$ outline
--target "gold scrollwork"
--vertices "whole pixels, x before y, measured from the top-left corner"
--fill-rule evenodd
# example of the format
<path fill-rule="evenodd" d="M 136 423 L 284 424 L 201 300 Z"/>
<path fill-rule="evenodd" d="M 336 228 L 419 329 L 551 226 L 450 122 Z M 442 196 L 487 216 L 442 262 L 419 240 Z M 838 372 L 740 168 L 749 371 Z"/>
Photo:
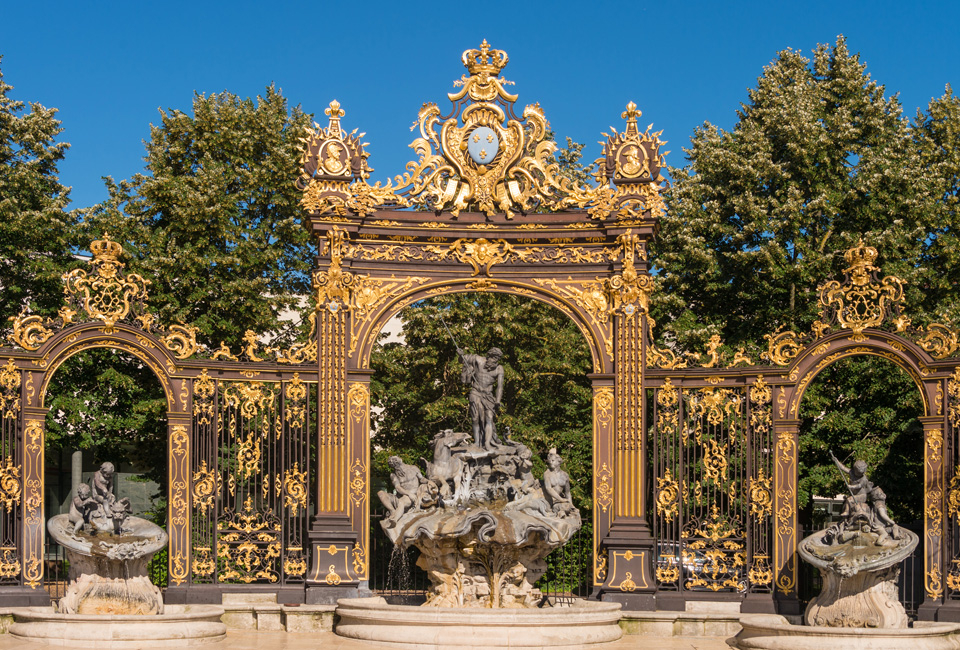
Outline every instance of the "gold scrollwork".
<path fill-rule="evenodd" d="M 918 342 L 921 348 L 928 352 L 936 359 L 942 359 L 950 356 L 960 348 L 960 339 L 956 330 L 951 329 L 944 325 L 937 323 L 929 325 L 926 329 L 926 334 Z"/>
<path fill-rule="evenodd" d="M 675 583 L 680 577 L 680 569 L 675 566 L 658 566 L 655 570 L 655 578 L 657 582 L 665 584 Z"/>
<path fill-rule="evenodd" d="M 214 574 L 216 567 L 216 560 L 212 556 L 212 549 L 209 546 L 205 547 L 194 547 L 192 567 L 192 573 L 196 576 L 200 577 L 211 576 Z"/>
<path fill-rule="evenodd" d="M 329 585 L 334 586 L 339 585 L 341 581 L 341 577 L 337 573 L 335 569 L 335 565 L 331 564 L 328 569 L 328 573 L 325 577 L 325 582 Z"/>
<path fill-rule="evenodd" d="M 766 556 L 756 556 L 748 573 L 748 579 L 752 585 L 763 586 L 770 585 L 773 581 L 773 572 L 767 561 Z"/>
<path fill-rule="evenodd" d="M 7 456 L 4 462 L 0 467 L 0 502 L 8 513 L 13 511 L 14 507 L 20 504 L 21 498 L 22 488 L 20 480 L 20 468 L 15 465 L 11 456 Z"/>
<path fill-rule="evenodd" d="M 349 498 L 355 507 L 361 507 L 366 498 L 366 469 L 360 458 L 356 458 L 350 468 Z"/>
<path fill-rule="evenodd" d="M 801 349 L 801 345 L 797 334 L 791 330 L 773 335 L 768 334 L 763 337 L 768 341 L 768 350 L 760 356 L 779 366 L 786 366 L 798 355 Z"/>
<path fill-rule="evenodd" d="M 213 416 L 213 397 L 215 389 L 215 384 L 212 378 L 210 377 L 206 368 L 204 368 L 201 373 L 194 381 L 194 395 L 193 408 L 194 416 L 198 424 L 211 424 Z"/>
<path fill-rule="evenodd" d="M 612 473 L 605 461 L 596 475 L 596 504 L 601 507 L 602 512 L 606 513 L 613 500 L 613 489 L 612 484 L 613 478 Z"/>
<path fill-rule="evenodd" d="M 941 427 L 933 427 L 926 430 L 926 440 L 927 446 L 930 451 L 929 460 L 937 464 L 942 458 L 942 450 L 944 441 L 943 436 L 943 432 Z"/>
<path fill-rule="evenodd" d="M 13 323 L 12 333 L 8 334 L 8 339 L 16 345 L 28 351 L 36 350 L 53 336 L 54 332 L 44 326 L 42 317 L 38 315 L 32 315 L 20 314 L 19 316 L 7 318 Z"/>
<path fill-rule="evenodd" d="M 680 498 L 680 488 L 677 482 L 673 478 L 671 471 L 665 468 L 663 477 L 657 477 L 656 512 L 667 521 L 672 521 L 678 512 Z"/>
<path fill-rule="evenodd" d="M 603 387 L 596 390 L 594 397 L 594 411 L 596 416 L 596 420 L 599 426 L 605 429 L 610 425 L 613 415 L 612 411 L 614 398 L 612 389 L 608 387 Z"/>
<path fill-rule="evenodd" d="M 254 511 L 252 504 L 252 497 L 248 496 L 244 503 L 242 512 L 228 513 L 225 518 L 217 522 L 219 534 L 217 549 L 217 554 L 224 562 L 218 576 L 220 581 L 237 580 L 246 584 L 261 579 L 271 582 L 278 582 L 279 576 L 274 560 L 280 557 L 281 542 L 280 537 L 281 525 L 278 519 L 269 510 L 264 513 Z"/>
<path fill-rule="evenodd" d="M 83 309 L 89 318 L 100 320 L 105 324 L 105 331 L 110 332 L 115 323 L 127 317 L 133 307 L 133 303 L 145 301 L 148 297 L 147 288 L 150 282 L 137 274 L 120 275 L 125 264 L 118 260 L 123 252 L 122 247 L 105 235 L 103 240 L 96 240 L 91 245 L 93 275 L 82 269 L 75 269 L 64 276 L 65 293 Z"/>
<path fill-rule="evenodd" d="M 954 474 L 948 485 L 946 496 L 947 514 L 956 518 L 958 523 L 960 523 L 960 464 L 954 469 Z"/>
<path fill-rule="evenodd" d="M 20 406 L 20 396 L 21 374 L 11 357 L 7 363 L 0 371 L 0 417 L 10 419 L 14 419 L 19 416 Z"/>
<path fill-rule="evenodd" d="M 0 578 L 14 578 L 20 575 L 21 568 L 21 564 L 17 555 L 17 549 L 10 547 L 0 548 Z"/>
<path fill-rule="evenodd" d="M 867 328 L 880 326 L 888 315 L 893 315 L 897 331 L 904 332 L 910 321 L 900 313 L 904 281 L 896 276 L 887 276 L 880 280 L 877 275 L 878 269 L 874 264 L 878 255 L 878 250 L 859 241 L 858 245 L 845 251 L 845 258 L 849 268 L 844 269 L 845 279 L 843 283 L 833 280 L 820 286 L 820 305 L 825 312 L 832 312 L 837 323 L 843 328 L 852 330 L 854 342 L 864 341 L 863 331 Z"/>
<path fill-rule="evenodd" d="M 180 323 L 173 325 L 169 328 L 170 333 L 160 338 L 165 347 L 172 352 L 177 359 L 186 359 L 196 353 L 199 348 L 196 339 L 196 335 L 200 328 Z"/>
<path fill-rule="evenodd" d="M 307 478 L 305 473 L 299 470 L 299 463 L 295 462 L 293 467 L 284 471 L 283 487 L 284 505 L 290 508 L 290 515 L 295 518 L 298 513 L 298 508 L 306 508 L 307 500 Z"/>
<path fill-rule="evenodd" d="M 771 485 L 771 479 L 765 476 L 763 468 L 761 466 L 756 477 L 750 479 L 749 489 L 750 505 L 750 514 L 757 518 L 762 518 L 771 514 L 773 507 L 773 501 Z"/>
<path fill-rule="evenodd" d="M 607 572 L 607 553 L 605 549 L 598 549 L 595 554 L 594 575 L 594 584 L 601 584 L 606 580 Z"/>
<path fill-rule="evenodd" d="M 203 514 L 205 510 L 212 508 L 214 502 L 220 491 L 220 479 L 218 474 L 208 468 L 205 460 L 201 460 L 199 468 L 193 475 L 193 499 L 194 507 L 200 509 Z"/>

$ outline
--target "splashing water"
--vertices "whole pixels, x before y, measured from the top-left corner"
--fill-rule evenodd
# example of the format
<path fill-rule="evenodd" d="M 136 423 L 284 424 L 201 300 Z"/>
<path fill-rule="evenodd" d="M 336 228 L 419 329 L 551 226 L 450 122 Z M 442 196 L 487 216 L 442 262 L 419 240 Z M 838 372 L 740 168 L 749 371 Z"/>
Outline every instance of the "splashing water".
<path fill-rule="evenodd" d="M 399 544 L 393 546 L 388 568 L 387 583 L 390 587 L 400 591 L 410 590 L 411 578 L 410 568 L 406 552 Z"/>

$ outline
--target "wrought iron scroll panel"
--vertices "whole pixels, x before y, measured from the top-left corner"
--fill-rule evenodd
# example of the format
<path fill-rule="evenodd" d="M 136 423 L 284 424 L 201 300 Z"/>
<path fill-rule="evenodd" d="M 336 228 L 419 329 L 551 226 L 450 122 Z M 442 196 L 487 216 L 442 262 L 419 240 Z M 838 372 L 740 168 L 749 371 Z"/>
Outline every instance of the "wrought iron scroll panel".
<path fill-rule="evenodd" d="M 0 516 L 0 585 L 19 584 L 21 569 L 20 541 L 21 537 L 21 515 L 22 485 L 20 447 L 21 374 L 11 359 L 7 364 L 0 369 L 0 446 Z"/>
<path fill-rule="evenodd" d="M 239 583 L 303 584 L 309 563 L 305 535 L 310 506 L 311 424 L 316 406 L 316 384 L 302 381 L 296 373 L 289 381 L 238 381 L 214 379 L 205 371 L 194 381 L 192 465 L 192 556 L 190 580 L 193 584 Z"/>
<path fill-rule="evenodd" d="M 704 385 L 689 387 L 675 385 L 670 378 L 653 391 L 653 431 L 650 457 L 654 479 L 650 520 L 657 540 L 655 574 L 658 590 L 681 592 L 771 592 L 773 582 L 771 551 L 773 524 L 771 387 L 759 376 L 753 383 L 719 387 Z"/>

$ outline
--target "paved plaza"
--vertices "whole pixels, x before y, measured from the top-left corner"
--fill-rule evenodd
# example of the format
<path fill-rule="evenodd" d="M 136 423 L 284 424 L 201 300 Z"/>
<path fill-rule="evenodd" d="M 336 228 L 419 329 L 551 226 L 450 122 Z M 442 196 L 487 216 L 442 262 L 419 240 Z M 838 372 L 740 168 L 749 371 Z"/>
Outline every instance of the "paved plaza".
<path fill-rule="evenodd" d="M 225 641 L 195 647 L 207 650 L 370 650 L 381 646 L 343 638 L 330 632 L 304 633 L 265 632 L 230 630 Z M 586 649 L 599 650 L 622 650 L 631 649 L 656 650 L 730 650 L 724 637 L 648 637 L 636 635 L 629 635 L 611 644 L 582 646 Z M 46 647 L 64 648 L 68 646 L 48 646 L 44 644 L 14 640 L 9 637 L 0 636 L 0 650 L 35 650 Z M 145 643 L 142 650 L 154 650 L 154 646 Z"/>

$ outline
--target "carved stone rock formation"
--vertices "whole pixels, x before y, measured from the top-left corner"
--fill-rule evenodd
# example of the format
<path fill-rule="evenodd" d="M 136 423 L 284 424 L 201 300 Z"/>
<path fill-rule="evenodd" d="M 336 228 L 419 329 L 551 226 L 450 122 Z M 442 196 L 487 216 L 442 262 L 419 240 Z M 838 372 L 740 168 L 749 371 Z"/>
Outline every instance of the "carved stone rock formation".
<path fill-rule="evenodd" d="M 428 573 L 432 586 L 426 605 L 444 607 L 524 608 L 537 606 L 542 594 L 533 586 L 546 569 L 545 556 L 571 538 L 581 525 L 580 515 L 570 499 L 569 477 L 560 468 L 561 459 L 553 449 L 548 459 L 550 470 L 545 485 L 532 476 L 531 450 L 512 440 L 483 447 L 470 443 L 471 435 L 446 430 L 434 436 L 434 460 L 426 463 L 427 474 L 393 456 L 389 462 L 394 493 L 380 492 L 380 498 L 391 513 L 381 524 L 392 542 L 405 548 L 414 545 L 422 552 L 417 564 Z"/>

